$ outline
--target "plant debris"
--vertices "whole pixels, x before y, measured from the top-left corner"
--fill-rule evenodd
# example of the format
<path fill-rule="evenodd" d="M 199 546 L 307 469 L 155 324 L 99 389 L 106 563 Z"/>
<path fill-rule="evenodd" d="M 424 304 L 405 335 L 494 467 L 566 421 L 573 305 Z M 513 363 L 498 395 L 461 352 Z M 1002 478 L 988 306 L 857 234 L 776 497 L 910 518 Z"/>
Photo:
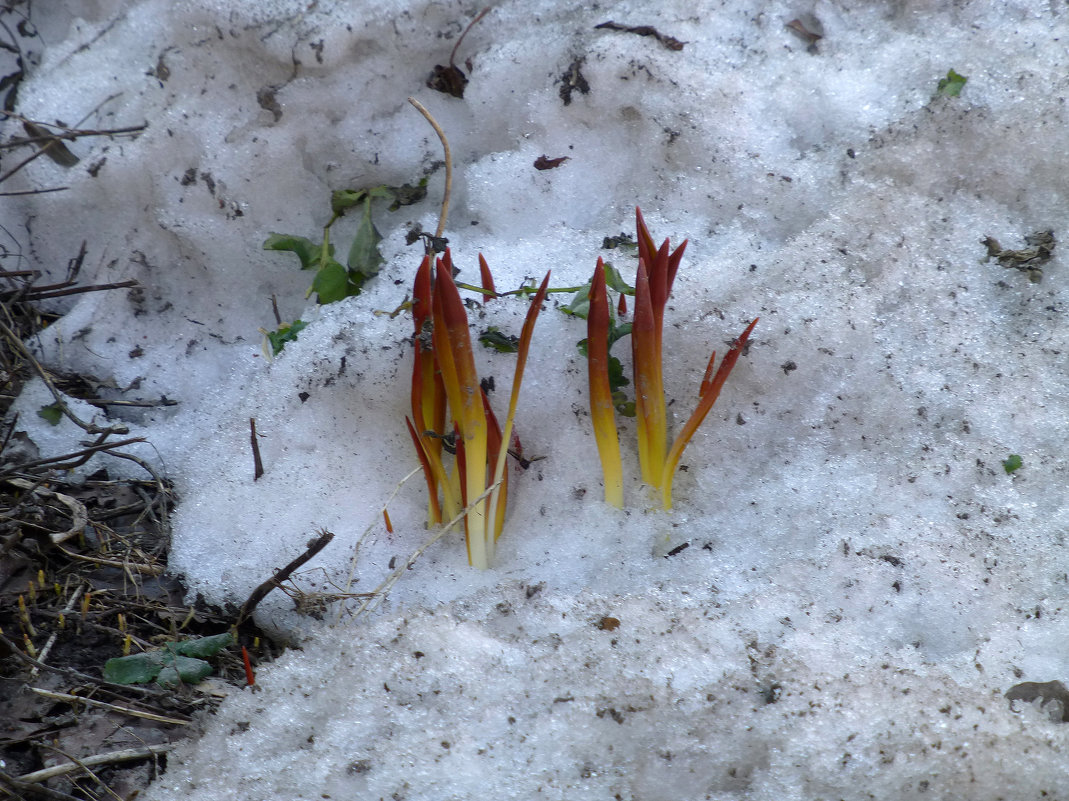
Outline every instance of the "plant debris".
<path fill-rule="evenodd" d="M 823 27 L 817 18 L 812 15 L 806 14 L 789 22 L 784 26 L 807 45 L 807 52 L 816 53 L 816 43 L 823 38 Z"/>
<path fill-rule="evenodd" d="M 633 237 L 625 232 L 621 232 L 618 236 L 603 237 L 602 249 L 608 249 L 625 248 L 631 250 L 637 249 L 637 245 Z"/>
<path fill-rule="evenodd" d="M 436 65 L 427 80 L 426 85 L 432 89 L 462 99 L 468 82 L 467 75 L 455 65 L 456 53 L 461 43 L 473 26 L 483 18 L 491 9 L 487 6 L 473 19 L 461 34 L 451 52 L 448 65 Z M 470 73 L 472 67 L 469 59 L 466 64 Z"/>
<path fill-rule="evenodd" d="M 539 170 L 548 170 L 557 168 L 570 159 L 570 157 L 560 157 L 551 159 L 545 155 L 543 155 L 534 160 L 534 167 Z"/>
<path fill-rule="evenodd" d="M 1063 683 L 1057 680 L 1046 682 L 1024 682 L 1013 686 L 1005 694 L 1006 699 L 1011 702 L 1018 700 L 1028 703 L 1032 703 L 1039 699 L 1041 708 L 1052 702 L 1055 705 L 1049 712 L 1061 711 L 1057 719 L 1061 722 L 1069 722 L 1069 692 Z"/>
<path fill-rule="evenodd" d="M 584 61 L 582 57 L 576 57 L 561 77 L 561 87 L 559 93 L 564 106 L 570 106 L 575 90 L 584 95 L 589 94 L 591 87 L 580 70 Z"/>
<path fill-rule="evenodd" d="M 595 29 L 605 29 L 635 34 L 641 36 L 649 36 L 653 37 L 669 50 L 678 51 L 683 50 L 685 43 L 673 37 L 660 33 L 657 29 L 652 26 L 645 25 L 635 26 L 628 26 L 617 23 L 613 21 L 608 21 L 597 25 L 596 24 Z"/>
<path fill-rule="evenodd" d="M 1042 281 L 1042 268 L 1052 257 L 1056 242 L 1052 230 L 1038 231 L 1025 237 L 1026 248 L 1018 250 L 1003 249 L 998 240 L 992 237 L 985 237 L 981 242 L 987 249 L 986 261 L 993 257 L 1004 267 L 1017 269 L 1026 273 L 1033 284 Z"/>
<path fill-rule="evenodd" d="M 0 429 L 0 669 L 10 691 L 0 694 L 0 798 L 133 798 L 160 770 L 170 745 L 188 734 L 193 715 L 219 703 L 218 683 L 211 692 L 191 686 L 211 665 L 201 659 L 203 647 L 230 641 L 233 620 L 202 605 L 185 605 L 186 589 L 177 578 L 166 575 L 170 514 L 175 499 L 170 485 L 150 464 L 123 450 L 142 438 L 127 437 L 127 427 L 107 418 L 111 405 L 158 405 L 170 402 L 102 399 L 95 396 L 101 384 L 92 377 L 61 375 L 40 362 L 24 344 L 53 319 L 30 302 L 54 295 L 119 288 L 119 284 L 88 286 L 75 284 L 85 247 L 72 261 L 62 284 L 41 286 L 32 270 L 4 271 L 9 288 L 0 294 L 0 363 L 4 365 L 3 415 L 26 381 L 34 379 L 46 384 L 55 402 L 48 407 L 92 436 L 92 443 L 71 453 L 42 458 L 26 431 L 20 431 L 17 417 Z M 69 472 L 103 451 L 141 466 L 147 475 L 142 479 L 114 480 L 102 469 L 86 477 Z M 238 653 L 223 651 L 212 659 L 217 673 L 239 687 L 247 682 L 244 666 Z M 249 625 L 235 633 L 248 643 L 258 663 L 273 659 L 273 648 Z M 79 420 L 63 399 L 79 397 L 105 410 L 92 421 Z M 159 684 L 125 685 L 120 681 L 141 679 L 136 671 L 114 676 L 104 666 L 137 669 Z"/>

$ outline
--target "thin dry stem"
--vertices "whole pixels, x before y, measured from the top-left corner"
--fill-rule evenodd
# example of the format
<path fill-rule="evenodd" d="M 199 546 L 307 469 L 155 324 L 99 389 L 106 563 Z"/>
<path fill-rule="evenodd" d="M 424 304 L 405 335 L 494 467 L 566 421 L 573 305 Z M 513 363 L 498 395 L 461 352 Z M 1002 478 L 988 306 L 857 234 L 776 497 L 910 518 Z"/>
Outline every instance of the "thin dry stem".
<path fill-rule="evenodd" d="M 408 97 L 408 101 L 422 114 L 438 135 L 443 147 L 446 172 L 442 206 L 438 225 L 436 231 L 435 238 L 441 238 L 445 228 L 448 215 L 452 181 L 452 164 L 450 147 L 444 131 L 427 109 L 417 100 L 412 97 Z"/>

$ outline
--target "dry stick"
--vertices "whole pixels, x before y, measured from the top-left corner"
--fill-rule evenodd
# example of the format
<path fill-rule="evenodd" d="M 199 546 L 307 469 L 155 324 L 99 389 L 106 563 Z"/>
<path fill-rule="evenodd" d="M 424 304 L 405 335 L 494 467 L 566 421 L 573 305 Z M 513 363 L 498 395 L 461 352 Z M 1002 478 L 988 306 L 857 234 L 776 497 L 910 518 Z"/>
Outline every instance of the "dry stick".
<path fill-rule="evenodd" d="M 373 517 L 373 522 L 367 526 L 354 547 L 353 555 L 350 562 L 350 571 L 343 592 L 349 596 L 354 579 L 360 548 L 371 533 L 378 525 L 378 519 Z M 419 465 L 400 480 L 389 497 L 382 506 L 381 511 L 385 511 L 404 485 L 412 478 L 423 470 Z M 344 612 L 344 605 L 339 610 L 336 620 L 339 622 Z"/>
<path fill-rule="evenodd" d="M 64 130 L 65 134 L 17 140 L 8 144 L 8 147 L 31 143 L 39 139 L 48 139 L 49 143 L 39 149 L 7 172 L 0 176 L 0 184 L 16 173 L 29 163 L 43 155 L 47 154 L 51 143 L 66 139 L 73 141 L 79 136 L 102 136 L 131 135 L 142 132 L 147 127 L 147 123 L 141 125 L 109 130 L 82 130 L 57 126 Z M 33 122 L 22 116 L 11 112 L 0 112 L 10 118 L 17 119 L 24 122 Z M 87 114 L 83 120 L 89 117 L 105 103 L 118 95 L 112 95 Z"/>
<path fill-rule="evenodd" d="M 369 598 L 352 614 L 355 618 L 362 613 L 371 611 L 384 600 L 389 591 L 422 554 L 465 518 L 468 513 L 479 505 L 499 487 L 501 482 L 496 482 L 491 485 L 448 523 L 437 531 L 415 550 L 401 566 L 397 568 L 371 593 Z"/>
<path fill-rule="evenodd" d="M 56 403 L 59 404 L 64 414 L 73 422 L 88 433 L 93 434 L 127 434 L 130 430 L 125 426 L 117 425 L 105 429 L 90 423 L 86 423 L 78 418 L 66 405 L 60 392 L 55 386 L 47 372 L 12 329 L 4 322 L 0 320 L 0 332 L 9 339 L 9 343 L 18 354 L 29 362 L 52 394 Z"/>
<path fill-rule="evenodd" d="M 154 576 L 162 575 L 166 571 L 166 566 L 159 564 L 134 563 L 127 561 L 122 561 L 93 556 L 88 556 L 67 550 L 61 546 L 57 546 L 60 551 L 69 558 L 94 564 L 121 568 L 125 570 L 132 570 L 140 574 Z"/>
<path fill-rule="evenodd" d="M 16 781 L 27 783 L 35 783 L 66 774 L 83 767 L 88 767 L 147 758 L 168 752 L 174 748 L 173 744 L 149 745 L 141 748 L 129 748 L 83 758 L 77 762 L 72 762 L 54 766 L 19 776 Z"/>
<path fill-rule="evenodd" d="M 443 146 L 446 171 L 445 185 L 441 213 L 435 236 L 440 239 L 444 231 L 448 214 L 452 180 L 452 168 L 451 153 L 448 141 L 443 130 L 427 109 L 413 97 L 408 97 L 408 101 L 423 115 L 435 131 Z"/>
<path fill-rule="evenodd" d="M 254 482 L 264 475 L 264 470 L 258 443 L 255 418 L 250 417 L 250 429 L 251 445 L 254 462 Z"/>
<path fill-rule="evenodd" d="M 273 590 L 279 587 L 282 582 L 288 579 L 290 575 L 310 560 L 324 548 L 334 537 L 333 533 L 323 530 L 319 537 L 309 542 L 306 551 L 299 556 L 258 586 L 250 595 L 241 608 L 237 616 L 236 625 L 240 625 L 250 616 L 261 601 Z"/>
<path fill-rule="evenodd" d="M 54 498 L 67 507 L 70 512 L 72 520 L 72 524 L 68 531 L 50 534 L 50 538 L 53 544 L 59 544 L 82 533 L 88 522 L 88 514 L 86 508 L 81 502 L 74 498 L 40 486 L 34 482 L 19 478 L 8 478 L 4 482 L 20 489 L 29 491 L 44 498 Z"/>
<path fill-rule="evenodd" d="M 450 67 L 455 67 L 455 60 L 456 54 L 461 44 L 466 36 L 475 25 L 493 9 L 488 6 L 483 9 L 468 25 L 462 33 L 455 44 L 450 56 L 449 63 Z"/>
<path fill-rule="evenodd" d="M 26 195 L 46 195 L 51 191 L 65 191 L 72 187 L 66 186 L 53 186 L 46 189 L 21 189 L 18 191 L 0 191 L 0 198 L 17 198 Z M 69 798 L 69 796 L 63 796 L 63 798 Z"/>
<path fill-rule="evenodd" d="M 85 463 L 93 454 L 104 451 L 109 452 L 112 456 L 139 461 L 138 459 L 127 454 L 111 453 L 111 449 L 128 445 L 147 441 L 142 437 L 136 437 L 112 443 L 98 443 L 74 452 L 55 457 L 44 458 L 23 463 L 0 475 L 9 475 L 14 472 L 24 472 L 30 469 L 46 465 L 51 465 L 57 469 L 71 469 Z M 68 459 L 76 459 L 70 463 L 56 464 Z M 150 474 L 154 474 L 149 470 Z"/>
<path fill-rule="evenodd" d="M 36 301 L 77 294 L 99 291 L 105 291 L 115 289 L 139 287 L 139 282 L 133 279 L 120 282 L 63 288 L 63 285 L 56 285 L 55 289 L 48 286 L 33 288 L 26 293 L 25 300 Z"/>
<path fill-rule="evenodd" d="M 45 645 L 38 654 L 38 661 L 44 665 L 46 659 L 58 636 L 58 629 L 52 632 Z M 84 585 L 80 585 L 72 595 L 69 601 L 63 610 L 63 614 L 71 612 L 78 601 L 85 588 Z M 31 671 L 31 676 L 36 677 L 41 669 L 37 666 L 34 666 Z"/>
<path fill-rule="evenodd" d="M 75 797 L 38 784 L 26 782 L 9 775 L 5 772 L 0 771 L 0 788 L 7 788 L 17 793 L 12 797 L 23 799 L 38 798 L 48 801 L 79 801 Z"/>
<path fill-rule="evenodd" d="M 77 695 L 49 691 L 34 687 L 28 687 L 32 692 L 46 698 L 69 702 L 77 702 L 161 723 L 177 725 L 190 725 L 191 721 L 167 717 L 127 707 L 120 706 Z"/>
<path fill-rule="evenodd" d="M 82 398 L 83 402 L 98 408 L 105 408 L 113 406 L 132 408 L 147 408 L 166 407 L 178 405 L 178 401 L 161 396 L 159 401 L 106 400 L 104 399 L 94 399 Z"/>
<path fill-rule="evenodd" d="M 40 748 L 42 746 L 70 761 L 64 764 L 71 764 L 79 768 L 93 780 L 96 784 L 117 801 L 125 801 L 115 791 L 104 782 L 100 778 L 83 760 L 47 742 L 42 741 L 37 744 Z"/>

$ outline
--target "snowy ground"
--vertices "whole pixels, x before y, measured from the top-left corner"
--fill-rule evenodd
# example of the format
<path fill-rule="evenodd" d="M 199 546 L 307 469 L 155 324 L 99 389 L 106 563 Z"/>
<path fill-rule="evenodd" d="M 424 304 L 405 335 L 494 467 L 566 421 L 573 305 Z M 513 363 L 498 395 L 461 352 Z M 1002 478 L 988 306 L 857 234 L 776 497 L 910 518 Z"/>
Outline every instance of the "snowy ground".
<path fill-rule="evenodd" d="M 434 231 L 443 185 L 439 142 L 405 97 L 419 96 L 450 135 L 457 172 L 447 234 L 463 279 L 478 283 L 477 253 L 486 255 L 501 290 L 553 270 L 553 286 L 583 285 L 601 254 L 633 281 L 635 258 L 600 248 L 604 237 L 632 230 L 634 205 L 642 206 L 655 238 L 690 239 L 666 326 L 666 382 L 678 423 L 691 410 L 706 359 L 760 315 L 754 342 L 684 458 L 671 515 L 657 510 L 638 482 L 631 423 L 622 425 L 629 508 L 607 508 L 586 407 L 585 364 L 574 348 L 586 327 L 548 304 L 538 323 L 517 424 L 526 454 L 547 457 L 514 476 L 509 517 L 494 570 L 472 571 L 457 534 L 438 542 L 404 575 L 377 614 L 315 624 L 278 592 L 263 608 L 262 624 L 303 633 L 305 644 L 258 674 L 261 691 L 229 698 L 200 741 L 178 750 L 148 799 L 665 799 L 1056 798 L 1066 782 L 1069 731 L 1047 707 L 1011 710 L 1003 694 L 1020 681 L 1069 680 L 1066 441 L 1069 400 L 1064 252 L 1056 248 L 1039 283 L 986 257 L 985 236 L 1018 250 L 1035 231 L 1065 237 L 1069 10 L 1052 2 L 754 3 L 606 2 L 591 10 L 549 1 L 500 1 L 462 43 L 456 62 L 471 78 L 462 100 L 423 85 L 480 8 L 459 2 L 104 0 L 36 7 L 39 57 L 16 109 L 29 118 L 107 128 L 149 123 L 138 139 L 75 141 L 76 168 L 38 160 L 4 188 L 70 187 L 62 192 L 4 200 L 4 224 L 29 266 L 59 275 L 84 238 L 93 281 L 140 280 L 143 291 L 87 294 L 36 345 L 48 364 L 96 376 L 122 398 L 175 398 L 179 405 L 128 417 L 181 493 L 171 566 L 211 602 L 238 602 L 323 526 L 337 536 L 300 581 L 309 593 L 346 584 L 357 538 L 377 526 L 357 556 L 353 591 L 368 592 L 427 537 L 423 480 L 409 481 L 389 505 L 396 533 L 382 531 L 380 508 L 416 462 L 406 432 L 411 318 L 372 314 L 403 302 L 421 253 L 404 238 L 415 223 Z M 387 263 L 361 296 L 318 309 L 303 300 L 310 278 L 291 255 L 260 250 L 271 231 L 315 237 L 328 218 L 331 190 L 413 182 L 429 174 L 428 199 L 394 212 L 375 207 Z M 46 396 L 31 386 L 16 406 L 43 451 L 66 449 L 81 433 L 34 422 Z M 259 327 L 273 328 L 272 293 L 284 318 L 311 322 L 273 363 L 262 356 Z M 502 412 L 515 356 L 479 352 Z M 474 324 L 518 333 L 525 305 L 505 299 Z M 675 51 L 653 37 L 593 27 L 607 21 L 653 27 L 686 44 Z M 255 416 L 267 474 L 253 482 L 248 419 Z M 936 93 L 950 69 L 969 79 L 957 98 Z M 825 35 L 812 47 L 787 25 L 794 20 Z M 571 158 L 553 171 L 533 168 L 539 156 Z M 357 221 L 334 226 L 342 255 Z M 1013 453 L 1023 465 L 1010 475 L 1001 464 Z"/>

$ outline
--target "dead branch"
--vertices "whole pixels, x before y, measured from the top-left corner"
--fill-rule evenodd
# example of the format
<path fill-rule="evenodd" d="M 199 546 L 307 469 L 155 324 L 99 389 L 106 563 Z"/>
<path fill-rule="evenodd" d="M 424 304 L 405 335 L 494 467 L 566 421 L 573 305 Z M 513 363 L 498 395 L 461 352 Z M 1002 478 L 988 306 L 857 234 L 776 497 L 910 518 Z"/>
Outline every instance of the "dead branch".
<path fill-rule="evenodd" d="M 333 533 L 323 530 L 317 538 L 309 542 L 305 551 L 299 556 L 258 586 L 250 595 L 239 610 L 236 625 L 240 625 L 249 618 L 261 601 L 273 590 L 279 587 L 285 581 L 298 569 L 320 552 L 334 537 Z"/>

